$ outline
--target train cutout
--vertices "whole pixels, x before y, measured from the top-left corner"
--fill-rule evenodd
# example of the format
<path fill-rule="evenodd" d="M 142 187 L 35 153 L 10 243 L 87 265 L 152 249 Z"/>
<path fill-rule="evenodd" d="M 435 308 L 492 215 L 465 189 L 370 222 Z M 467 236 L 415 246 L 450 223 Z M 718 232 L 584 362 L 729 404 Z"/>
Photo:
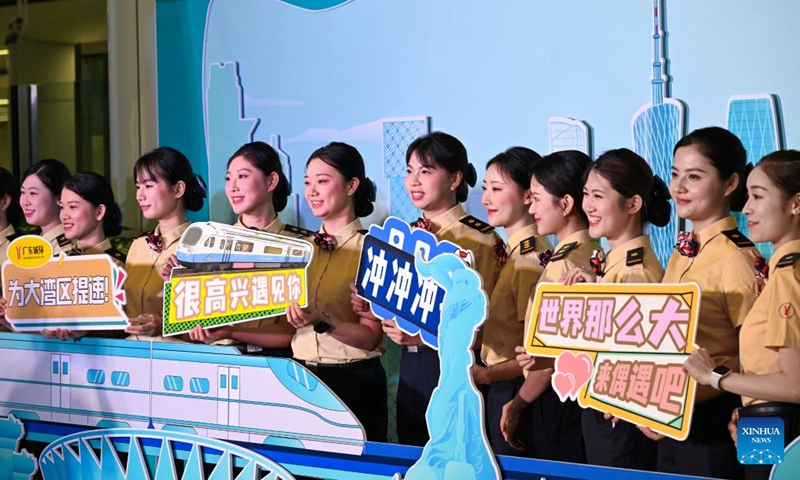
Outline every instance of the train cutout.
<path fill-rule="evenodd" d="M 197 272 L 287 268 L 304 268 L 310 263 L 314 247 L 308 242 L 252 229 L 242 228 L 215 222 L 197 222 L 189 226 L 183 234 L 178 245 L 176 256 L 180 265 Z M 190 271 L 182 272 L 178 269 L 175 274 L 186 274 Z"/>
<path fill-rule="evenodd" d="M 64 342 L 28 334 L 0 333 L 0 345 L 4 358 L 0 365 L 0 416 L 14 415 L 18 418 L 103 428 L 146 428 L 184 432 L 214 438 L 355 455 L 362 455 L 366 436 L 357 418 L 329 388 L 303 366 L 290 359 L 243 355 L 234 347 L 92 338 Z"/>

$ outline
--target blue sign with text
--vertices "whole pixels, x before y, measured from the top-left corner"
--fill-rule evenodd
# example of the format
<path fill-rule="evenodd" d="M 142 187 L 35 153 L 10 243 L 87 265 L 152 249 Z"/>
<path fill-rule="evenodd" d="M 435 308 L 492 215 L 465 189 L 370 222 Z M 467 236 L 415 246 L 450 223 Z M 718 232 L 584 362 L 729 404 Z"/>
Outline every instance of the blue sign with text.
<path fill-rule="evenodd" d="M 447 241 L 439 242 L 433 234 L 427 231 L 410 227 L 405 221 L 389 216 L 382 226 L 372 225 L 364 240 L 356 283 L 359 295 L 371 302 L 373 313 L 380 318 L 396 320 L 398 327 L 410 335 L 420 333 L 424 343 L 438 349 L 438 331 L 441 314 L 441 306 L 445 291 L 432 279 L 418 275 L 414 257 L 419 253 L 422 258 L 428 261 L 444 253 L 456 253 L 462 250 L 456 245 Z"/>
<path fill-rule="evenodd" d="M 746 417 L 739 419 L 737 427 L 737 453 L 740 463 L 748 465 L 756 465 L 761 464 L 766 465 L 782 463 L 784 456 L 784 423 L 781 418 L 771 417 Z"/>

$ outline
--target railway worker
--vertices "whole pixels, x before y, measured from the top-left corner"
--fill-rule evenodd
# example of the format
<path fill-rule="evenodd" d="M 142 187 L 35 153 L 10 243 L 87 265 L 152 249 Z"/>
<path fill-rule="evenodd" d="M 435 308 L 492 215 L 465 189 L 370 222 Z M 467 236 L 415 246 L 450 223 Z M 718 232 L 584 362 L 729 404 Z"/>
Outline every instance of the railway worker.
<path fill-rule="evenodd" d="M 268 144 L 259 141 L 243 145 L 230 158 L 227 165 L 225 191 L 232 209 L 239 216 L 235 226 L 254 229 L 291 238 L 311 238 L 313 232 L 283 223 L 278 215 L 286 207 L 291 191 L 289 182 L 285 176 L 278 153 Z M 245 354 L 285 357 L 292 357 L 291 343 L 295 330 L 287 321 L 285 315 L 243 323 L 232 326 L 208 329 L 197 326 L 188 334 L 192 341 L 217 344 L 233 344 Z M 174 256 L 164 266 L 169 270 L 178 262 Z"/>
<path fill-rule="evenodd" d="M 19 196 L 20 192 L 19 185 L 13 175 L 7 169 L 0 167 L 0 266 L 7 258 L 7 250 L 11 241 L 18 236 L 15 231 L 14 227 L 20 220 L 21 210 L 19 204 Z M 11 330 L 6 324 L 4 319 L 0 318 L 0 332 Z"/>
<path fill-rule="evenodd" d="M 746 197 L 746 152 L 740 140 L 733 133 L 718 127 L 710 127 L 693 131 L 676 143 L 671 173 L 670 190 L 679 217 L 692 222 L 693 231 L 679 233 L 679 241 L 668 262 L 663 283 L 697 282 L 702 292 L 696 343 L 707 351 L 716 367 L 739 372 L 738 331 L 764 283 L 754 272 L 754 264 L 758 255 L 753 243 L 737 229 L 737 222 L 730 212 L 742 210 Z M 731 411 L 741 405 L 739 396 L 698 385 L 695 396 L 695 405 L 689 437 L 684 441 L 677 441 L 643 429 L 648 436 L 659 441 L 657 449 L 657 469 L 661 472 L 720 478 L 740 478 L 741 466 L 736 458 L 736 450 L 728 435 L 727 428 Z"/>
<path fill-rule="evenodd" d="M 7 258 L 7 249 L 10 242 L 18 236 L 14 227 L 20 220 L 21 211 L 19 203 L 20 191 L 19 185 L 13 175 L 7 169 L 0 167 L 0 266 Z"/>
<path fill-rule="evenodd" d="M 665 272 L 651 247 L 650 236 L 643 234 L 646 221 L 661 228 L 668 223 L 671 215 L 669 189 L 660 178 L 654 176 L 647 162 L 634 152 L 624 148 L 606 152 L 597 159 L 587 174 L 584 189 L 583 208 L 589 219 L 589 235 L 594 238 L 606 238 L 611 250 L 605 255 L 598 251 L 593 257 L 591 269 L 574 268 L 564 277 L 564 284 L 571 285 L 578 282 L 620 283 L 660 283 Z M 585 409 L 582 414 L 582 426 L 588 464 L 644 470 L 655 470 L 656 443 L 642 435 L 635 426 L 593 409 Z"/>
<path fill-rule="evenodd" d="M 114 194 L 110 184 L 106 178 L 96 173 L 77 173 L 65 181 L 61 192 L 60 201 L 61 208 L 60 217 L 65 236 L 70 240 L 72 247 L 66 254 L 71 256 L 79 255 L 107 254 L 117 266 L 124 267 L 125 255 L 110 244 L 109 237 L 119 235 L 122 230 L 122 213 L 114 198 Z M 82 337 L 90 332 L 58 328 L 54 330 L 43 330 L 42 334 L 48 338 L 58 338 L 63 340 Z M 97 333 L 101 336 L 118 337 L 120 332 Z"/>
<path fill-rule="evenodd" d="M 293 303 L 287 310 L 287 321 L 297 329 L 291 345 L 295 358 L 302 362 L 336 393 L 353 412 L 363 425 L 369 440 L 383 442 L 387 441 L 387 390 L 386 375 L 379 358 L 383 350 L 381 324 L 373 319 L 355 313 L 350 301 L 350 284 L 355 281 L 364 236 L 360 218 L 372 213 L 376 193 L 374 183 L 366 177 L 363 159 L 355 148 L 344 143 L 334 142 L 315 151 L 306 164 L 305 185 L 305 198 L 314 216 L 323 221 L 319 231 L 314 234 L 314 242 L 318 247 L 307 270 L 308 306 L 304 309 Z"/>
<path fill-rule="evenodd" d="M 468 161 L 466 148 L 457 138 L 442 132 L 434 132 L 418 138 L 411 143 L 406 152 L 407 171 L 405 186 L 414 206 L 422 211 L 422 215 L 412 226 L 430 231 L 440 240 L 447 240 L 473 252 L 475 269 L 482 277 L 484 290 L 490 298 L 500 271 L 500 266 L 507 256 L 504 244 L 492 226 L 466 214 L 462 204 L 468 198 L 468 188 L 476 184 L 477 174 L 473 165 Z M 402 348 L 400 374 L 397 396 L 397 432 L 400 443 L 421 446 L 428 442 L 428 431 L 425 416 L 432 392 L 438 384 L 440 370 L 438 352 L 424 345 L 419 335 L 411 336 L 401 331 L 392 320 L 382 321 L 383 329 L 388 337 Z M 354 298 L 354 306 L 361 302 Z M 369 306 L 365 304 L 365 311 L 369 313 Z"/>
<path fill-rule="evenodd" d="M 160 273 L 163 262 L 175 253 L 179 239 L 189 225 L 186 211 L 199 211 L 206 195 L 206 187 L 202 179 L 193 173 L 189 160 L 177 150 L 166 147 L 160 147 L 144 155 L 135 163 L 133 171 L 136 187 L 136 198 L 144 217 L 149 220 L 156 220 L 158 224 L 155 230 L 144 233 L 135 238 L 128 253 L 125 266 L 128 277 L 124 286 L 127 295 L 126 312 L 132 324 L 126 330 L 134 339 L 143 340 L 161 339 L 163 303 L 163 280 Z"/>
<path fill-rule="evenodd" d="M 733 411 L 730 427 L 731 434 L 736 442 L 736 424 L 742 417 L 780 417 L 784 423 L 784 446 L 775 445 L 769 449 L 782 448 L 800 435 L 800 152 L 793 150 L 775 152 L 765 157 L 746 179 L 749 199 L 743 209 L 753 240 L 772 243 L 775 250 L 766 270 L 759 267 L 759 273 L 766 281 L 766 285 L 745 319 L 739 334 L 741 373 L 724 371 L 716 368 L 718 364 L 706 348 L 694 351 L 683 368 L 703 386 L 710 385 L 720 391 L 741 395 L 744 407 Z M 768 479 L 772 465 L 744 465 L 747 480 Z"/>
<path fill-rule="evenodd" d="M 66 238 L 59 218 L 60 208 L 58 203 L 63 184 L 70 176 L 69 170 L 62 162 L 52 159 L 46 159 L 38 162 L 26 170 L 23 175 L 23 180 L 20 191 L 20 204 L 28 224 L 40 227 L 42 236 L 51 243 L 54 255 L 58 255 L 63 250 L 68 250 L 72 247 L 70 240 Z"/>
<path fill-rule="evenodd" d="M 472 368 L 473 380 L 484 393 L 485 404 L 486 430 L 494 454 L 518 455 L 519 451 L 510 447 L 500 431 L 500 419 L 503 406 L 514 398 L 524 380 L 522 370 L 515 358 L 514 346 L 519 344 L 524 335 L 525 313 L 529 299 L 543 271 L 538 254 L 552 248 L 550 241 L 545 237 L 539 235 L 533 218 L 528 211 L 531 203 L 530 180 L 534 164 L 542 159 L 537 152 L 523 147 L 513 147 L 497 155 L 487 163 L 483 187 L 482 203 L 487 210 L 488 223 L 496 228 L 504 227 L 509 239 L 507 244 L 508 258 L 501 270 L 488 306 L 488 312 L 483 328 L 483 339 L 481 347 L 481 364 L 475 364 Z"/>
<path fill-rule="evenodd" d="M 541 235 L 554 234 L 559 242 L 554 251 L 544 252 L 539 256 L 544 269 L 539 282 L 558 282 L 574 267 L 589 268 L 592 253 L 601 247 L 589 234 L 587 214 L 582 210 L 583 190 L 583 176 L 593 163 L 588 156 L 579 151 L 563 151 L 548 155 L 534 165 L 530 185 L 532 202 L 530 210 Z M 510 445 L 535 458 L 585 464 L 586 459 L 581 424 L 581 407 L 574 401 L 561 402 L 551 385 L 553 359 L 535 359 L 525 354 L 523 347 L 517 347 L 518 360 L 525 369 L 526 379 L 516 396 L 502 408 L 501 430 Z M 532 305 L 529 301 L 525 319 L 530 320 Z"/>

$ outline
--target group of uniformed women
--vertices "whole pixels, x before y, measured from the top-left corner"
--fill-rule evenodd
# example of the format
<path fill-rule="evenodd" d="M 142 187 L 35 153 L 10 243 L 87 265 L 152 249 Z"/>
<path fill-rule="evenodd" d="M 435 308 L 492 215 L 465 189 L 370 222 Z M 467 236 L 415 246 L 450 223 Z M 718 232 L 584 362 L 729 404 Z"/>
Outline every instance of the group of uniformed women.
<path fill-rule="evenodd" d="M 743 416 L 779 416 L 785 420 L 787 443 L 800 434 L 800 277 L 800 151 L 786 150 L 767 155 L 750 174 L 743 145 L 732 133 L 715 127 L 695 130 L 676 144 L 669 186 L 653 174 L 645 160 L 628 149 L 609 150 L 594 161 L 578 151 L 557 152 L 543 158 L 528 148 L 514 147 L 493 157 L 486 165 L 482 200 L 489 222 L 468 215 L 462 205 L 478 178 L 461 141 L 439 131 L 417 138 L 407 149 L 406 189 L 422 216 L 411 224 L 471 251 L 489 301 L 486 321 L 474 346 L 476 361 L 470 373 L 485 397 L 486 431 L 495 453 L 722 478 L 739 478 L 744 474 L 735 454 L 735 423 Z M 242 146 L 228 161 L 225 191 L 239 226 L 312 241 L 317 249 L 308 270 L 308 307 L 290 306 L 285 316 L 212 329 L 195 328 L 181 340 L 237 346 L 245 354 L 293 356 L 328 384 L 362 422 L 370 441 L 387 440 L 387 384 L 379 358 L 384 349 L 383 335 L 403 348 L 397 398 L 397 432 L 401 444 L 423 445 L 428 439 L 425 411 L 440 374 L 437 353 L 391 321 L 376 318 L 353 286 L 365 231 L 359 218 L 372 214 L 376 191 L 357 149 L 337 141 L 315 151 L 306 164 L 304 195 L 312 214 L 322 222 L 317 232 L 283 224 L 278 217 L 291 192 L 276 151 L 261 141 Z M 681 443 L 593 410 L 582 411 L 574 401 L 561 402 L 551 386 L 553 360 L 528 356 L 522 346 L 525 322 L 533 315 L 531 297 L 537 282 L 672 283 L 695 281 L 701 286 L 702 298 L 696 350 L 683 367 L 699 383 L 690 437 Z M 161 339 L 163 284 L 176 264 L 177 241 L 188 225 L 186 212 L 201 209 L 206 188 L 184 155 L 171 148 L 158 148 L 139 159 L 133 169 L 141 215 L 159 223 L 155 230 L 136 237 L 126 259 L 106 239 L 120 232 L 121 217 L 108 182 L 98 174 L 73 175 L 58 161 L 45 160 L 26 170 L 20 190 L 9 172 L 0 169 L 0 251 L 13 236 L 20 205 L 28 224 L 38 226 L 56 250 L 74 254 L 105 252 L 125 263 L 129 334 L 135 339 Z M 665 272 L 653 252 L 646 230 L 666 225 L 671 218 L 670 200 L 691 229 L 681 233 Z M 731 212 L 743 209 L 754 240 L 773 243 L 776 253 L 767 263 L 739 229 Z M 746 467 L 747 478 L 766 478 L 765 467 Z M 64 339 L 76 337 L 78 332 L 59 330 L 43 334 Z M 494 227 L 504 227 L 508 241 L 495 234 Z M 605 237 L 611 250 L 603 252 L 599 239 Z M 555 236 L 555 249 L 546 236 Z"/>

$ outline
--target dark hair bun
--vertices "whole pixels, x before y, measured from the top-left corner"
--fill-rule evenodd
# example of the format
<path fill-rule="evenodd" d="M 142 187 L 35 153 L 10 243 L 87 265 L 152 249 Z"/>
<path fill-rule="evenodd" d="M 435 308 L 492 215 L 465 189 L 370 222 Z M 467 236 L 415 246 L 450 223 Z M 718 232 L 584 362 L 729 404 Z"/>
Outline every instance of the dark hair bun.
<path fill-rule="evenodd" d="M 653 188 L 653 196 L 652 201 L 648 208 L 646 220 L 655 226 L 662 227 L 668 225 L 672 214 L 671 206 L 670 202 L 671 198 L 668 187 L 662 179 L 657 174 L 653 178 L 654 185 Z"/>

